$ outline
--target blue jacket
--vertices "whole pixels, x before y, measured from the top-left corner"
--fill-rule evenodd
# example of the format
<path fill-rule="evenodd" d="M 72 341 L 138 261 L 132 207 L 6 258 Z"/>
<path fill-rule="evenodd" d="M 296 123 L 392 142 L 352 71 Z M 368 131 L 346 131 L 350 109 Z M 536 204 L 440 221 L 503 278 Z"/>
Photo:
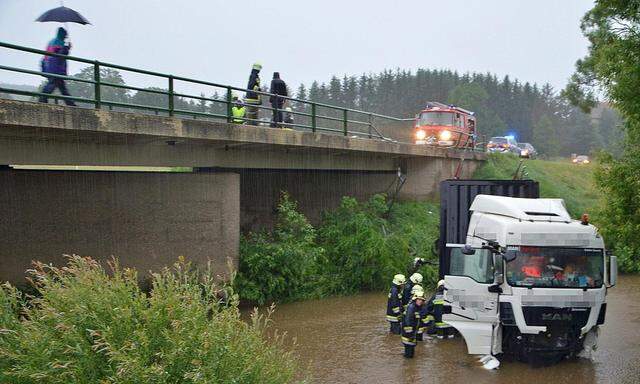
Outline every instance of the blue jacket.
<path fill-rule="evenodd" d="M 45 55 L 42 61 L 42 72 L 63 75 L 67 75 L 67 62 L 66 58 L 57 57 Z M 64 44 L 64 40 L 68 34 L 64 28 L 59 27 L 56 38 L 50 41 L 46 49 L 47 52 L 60 54 L 64 55 L 68 55 L 70 48 L 69 46 Z"/>

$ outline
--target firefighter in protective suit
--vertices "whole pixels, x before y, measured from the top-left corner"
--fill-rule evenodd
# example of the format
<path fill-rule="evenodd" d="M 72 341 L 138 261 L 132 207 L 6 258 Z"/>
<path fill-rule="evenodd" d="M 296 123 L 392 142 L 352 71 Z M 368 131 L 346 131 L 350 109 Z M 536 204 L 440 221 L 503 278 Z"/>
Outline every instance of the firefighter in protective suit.
<path fill-rule="evenodd" d="M 247 87 L 247 91 L 245 95 L 244 103 L 247 107 L 246 115 L 248 124 L 253 125 L 258 125 L 257 121 L 259 116 L 259 106 L 262 105 L 261 95 L 258 93 L 261 87 L 259 74 L 262 68 L 261 63 L 255 63 L 252 67 Z"/>
<path fill-rule="evenodd" d="M 404 285 L 406 282 L 405 276 L 401 274 L 396 274 L 393 279 L 391 287 L 388 296 L 386 316 L 387 321 L 390 323 L 390 332 L 394 334 L 401 334 L 402 308 L 402 294 Z"/>
<path fill-rule="evenodd" d="M 420 307 L 420 320 L 418 328 L 416 335 L 416 341 L 423 341 L 423 335 L 426 330 L 428 324 L 428 320 L 430 316 L 428 311 L 428 307 L 426 303 Z M 411 292 L 411 297 L 420 296 L 426 296 L 423 287 L 420 285 L 414 285 Z"/>
<path fill-rule="evenodd" d="M 444 304 L 444 292 L 446 289 L 444 280 L 440 280 L 437 285 L 436 293 L 432 297 L 428 306 L 430 307 L 434 320 L 434 326 L 430 333 L 436 333 L 439 339 L 450 338 L 454 337 L 454 328 L 445 322 L 442 321 L 443 308 Z"/>
<path fill-rule="evenodd" d="M 417 342 L 417 336 L 421 323 L 422 310 L 425 305 L 425 301 L 424 292 L 420 290 L 417 290 L 416 294 L 408 305 L 403 318 L 402 336 L 401 339 L 404 346 L 404 358 L 413 358 L 416 344 Z"/>
<path fill-rule="evenodd" d="M 414 285 L 421 285 L 423 280 L 423 276 L 419 273 L 415 273 L 410 276 L 409 280 L 404 287 L 402 301 L 403 305 L 403 309 L 405 309 L 411 300 L 412 296 L 411 291 Z"/>

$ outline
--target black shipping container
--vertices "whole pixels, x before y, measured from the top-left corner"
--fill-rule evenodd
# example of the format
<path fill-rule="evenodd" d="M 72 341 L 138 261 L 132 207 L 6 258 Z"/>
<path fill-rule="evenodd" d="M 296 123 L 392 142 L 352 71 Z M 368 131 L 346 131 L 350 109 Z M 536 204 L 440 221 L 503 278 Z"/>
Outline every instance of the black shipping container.
<path fill-rule="evenodd" d="M 532 180 L 452 180 L 441 181 L 440 186 L 440 235 L 437 246 L 439 257 L 439 274 L 442 279 L 449 269 L 449 251 L 446 247 L 447 243 L 465 244 L 470 215 L 469 209 L 476 195 L 480 194 L 527 198 L 539 198 L 539 183 Z"/>

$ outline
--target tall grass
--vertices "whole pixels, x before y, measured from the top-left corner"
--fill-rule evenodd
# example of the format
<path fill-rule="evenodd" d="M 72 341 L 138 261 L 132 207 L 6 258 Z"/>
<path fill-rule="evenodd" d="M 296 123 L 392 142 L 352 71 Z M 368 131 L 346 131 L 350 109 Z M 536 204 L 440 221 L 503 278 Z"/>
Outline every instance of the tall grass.
<path fill-rule="evenodd" d="M 523 161 L 530 178 L 539 182 L 541 197 L 560 198 L 564 199 L 567 209 L 575 219 L 585 212 L 594 213 L 599 203 L 600 195 L 595 185 L 594 174 L 595 164 L 577 165 L 572 163 L 568 160 L 556 160 L 552 161 L 535 159 Z M 474 173 L 474 178 L 481 179 L 511 179 L 520 161 L 517 157 L 503 154 L 490 154 L 487 162 Z"/>
<path fill-rule="evenodd" d="M 250 323 L 242 322 L 235 301 L 223 303 L 219 301 L 221 287 L 217 285 L 209 274 L 198 274 L 182 261 L 152 277 L 152 290 L 148 294 L 140 290 L 136 272 L 113 263 L 109 273 L 92 259 L 71 256 L 66 267 L 59 268 L 38 263 L 30 276 L 38 294 L 29 297 L 6 284 L 0 290 L 0 383 L 287 383 L 292 381 L 296 370 L 295 358 L 281 347 L 281 337 L 266 341 L 264 331 L 270 321 L 254 312 Z"/>

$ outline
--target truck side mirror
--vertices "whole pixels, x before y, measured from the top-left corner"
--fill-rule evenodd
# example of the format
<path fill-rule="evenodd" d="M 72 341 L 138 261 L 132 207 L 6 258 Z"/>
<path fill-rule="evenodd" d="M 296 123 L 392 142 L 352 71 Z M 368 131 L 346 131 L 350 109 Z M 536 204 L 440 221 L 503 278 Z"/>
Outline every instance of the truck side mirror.
<path fill-rule="evenodd" d="M 499 285 L 503 284 L 504 282 L 504 277 L 503 273 L 497 272 L 494 275 L 494 284 Z"/>
<path fill-rule="evenodd" d="M 476 251 L 474 251 L 476 250 L 469 245 L 470 244 L 465 244 L 461 251 L 464 255 L 474 255 Z"/>
<path fill-rule="evenodd" d="M 610 260 L 609 267 L 610 267 L 609 274 L 609 285 L 612 287 L 616 285 L 617 281 L 618 270 L 617 261 L 617 257 L 615 256 L 610 256 Z"/>
<path fill-rule="evenodd" d="M 505 262 L 510 262 L 516 259 L 519 253 L 517 250 L 515 250 L 511 249 L 513 250 L 508 250 L 505 252 L 504 252 L 502 256 Z"/>

